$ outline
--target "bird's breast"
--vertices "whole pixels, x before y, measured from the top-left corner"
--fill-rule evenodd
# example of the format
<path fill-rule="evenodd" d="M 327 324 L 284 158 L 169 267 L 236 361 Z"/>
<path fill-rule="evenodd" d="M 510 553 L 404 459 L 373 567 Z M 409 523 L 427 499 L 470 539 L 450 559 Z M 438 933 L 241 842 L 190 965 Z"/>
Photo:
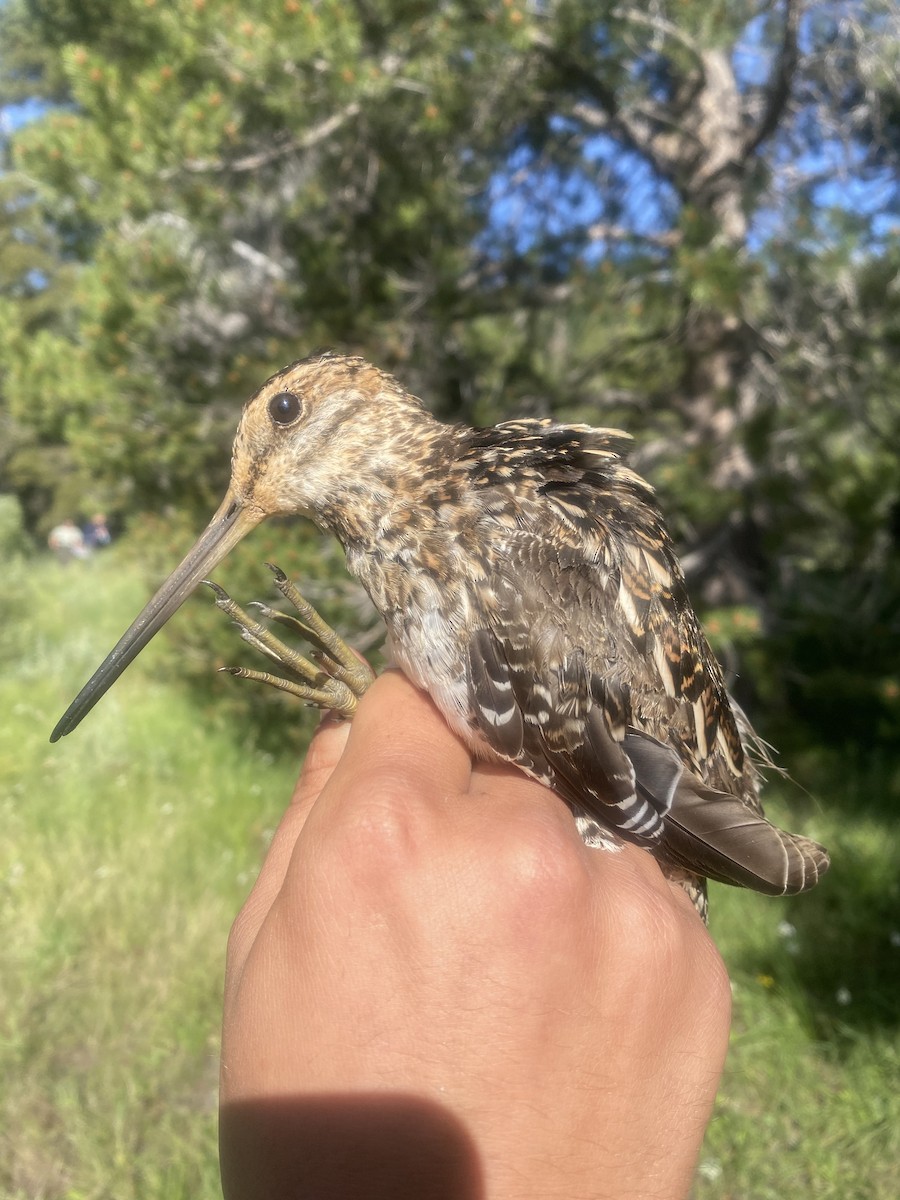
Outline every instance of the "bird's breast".
<path fill-rule="evenodd" d="M 389 556 L 377 550 L 357 553 L 347 548 L 348 566 L 364 585 L 387 626 L 391 659 L 415 685 L 428 692 L 454 731 L 470 743 L 474 732 L 467 680 L 466 656 L 473 616 L 471 600 L 465 583 L 445 571 L 434 572 L 420 554 L 395 553 Z"/>

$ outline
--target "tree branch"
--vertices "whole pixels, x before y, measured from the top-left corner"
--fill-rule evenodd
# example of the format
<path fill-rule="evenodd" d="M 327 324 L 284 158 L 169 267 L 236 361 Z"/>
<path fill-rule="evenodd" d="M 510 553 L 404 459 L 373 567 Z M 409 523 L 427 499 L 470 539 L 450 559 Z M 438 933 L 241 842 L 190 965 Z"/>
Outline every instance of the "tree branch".
<path fill-rule="evenodd" d="M 261 151 L 233 160 L 218 159 L 212 160 L 187 160 L 178 167 L 168 169 L 160 173 L 162 179 L 170 178 L 182 171 L 195 173 L 244 172 L 253 171 L 296 152 L 308 150 L 325 140 L 360 112 L 361 106 L 358 102 L 352 102 L 300 136 Z"/>
<path fill-rule="evenodd" d="M 785 0 L 785 15 L 782 42 L 778 55 L 764 89 L 765 107 L 756 129 L 750 131 L 744 141 L 743 156 L 746 161 L 777 129 L 789 99 L 798 59 L 798 31 L 801 14 L 801 4 L 796 0 Z"/>
<path fill-rule="evenodd" d="M 696 123 L 697 97 L 709 83 L 710 58 L 685 36 L 677 38 L 690 52 L 698 65 L 698 72 L 681 71 L 678 93 L 670 102 L 661 105 L 645 94 L 631 103 L 623 103 L 616 90 L 590 69 L 556 46 L 544 32 L 532 34 L 532 43 L 568 81 L 574 82 L 577 98 L 572 100 L 571 115 L 593 129 L 607 131 L 646 161 L 658 175 L 680 191 L 679 179 L 685 160 L 698 142 Z M 624 8 L 616 10 L 615 15 L 668 33 L 668 22 Z"/>
<path fill-rule="evenodd" d="M 572 113 L 594 128 L 612 129 L 635 152 L 649 161 L 654 170 L 668 179 L 670 175 L 669 164 L 654 150 L 652 122 L 644 119 L 637 120 L 620 106 L 614 87 L 608 87 L 603 80 L 572 57 L 560 50 L 546 34 L 536 30 L 532 35 L 532 43 L 559 72 L 572 81 L 593 101 L 593 105 L 577 101 L 573 105 Z"/>
<path fill-rule="evenodd" d="M 587 237 L 592 241 L 631 241 L 642 242 L 652 246 L 668 249 L 681 244 L 683 240 L 682 231 L 675 229 L 663 231 L 642 233 L 626 227 L 613 225 L 602 222 L 596 222 L 587 228 Z"/>
<path fill-rule="evenodd" d="M 677 42 L 696 58 L 702 70 L 703 65 L 702 52 L 696 41 L 681 28 L 657 14 L 646 12 L 633 8 L 617 7 L 612 12 L 613 17 L 629 23 L 643 25 Z"/>

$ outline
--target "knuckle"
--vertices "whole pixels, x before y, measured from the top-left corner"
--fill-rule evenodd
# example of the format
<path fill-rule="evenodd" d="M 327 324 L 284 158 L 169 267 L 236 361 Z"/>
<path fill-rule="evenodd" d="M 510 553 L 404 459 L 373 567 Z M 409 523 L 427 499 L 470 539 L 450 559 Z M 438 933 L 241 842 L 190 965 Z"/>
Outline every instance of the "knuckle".
<path fill-rule="evenodd" d="M 679 978 L 682 974 L 687 942 L 687 918 L 694 919 L 679 908 L 664 881 L 660 880 L 661 886 L 646 886 L 643 882 L 619 886 L 609 898 L 613 936 L 621 943 L 624 961 L 630 963 L 635 973 L 647 977 Z"/>
<path fill-rule="evenodd" d="M 727 967 L 712 938 L 703 930 L 694 955 L 695 968 L 694 977 L 697 987 L 710 1011 L 716 1014 L 725 1014 L 726 1024 L 730 1019 L 732 1000 L 732 989 Z"/>
<path fill-rule="evenodd" d="M 254 902 L 254 896 L 252 892 L 236 915 L 229 931 L 226 949 L 226 964 L 227 968 L 236 961 L 242 958 L 253 941 L 260 922 L 258 907 Z"/>
<path fill-rule="evenodd" d="M 502 876 L 509 902 L 528 920 L 555 920 L 561 910 L 569 911 L 583 900 L 588 883 L 588 876 L 580 844 L 555 821 L 523 819 L 509 824 L 497 865 Z"/>
<path fill-rule="evenodd" d="M 416 854 L 421 840 L 422 806 L 413 804 L 403 788 L 388 775 L 372 781 L 371 786 L 347 795 L 324 837 L 326 855 L 329 850 L 340 860 L 341 867 L 352 877 L 362 877 L 372 870 L 382 877 L 386 872 L 402 869 Z"/>

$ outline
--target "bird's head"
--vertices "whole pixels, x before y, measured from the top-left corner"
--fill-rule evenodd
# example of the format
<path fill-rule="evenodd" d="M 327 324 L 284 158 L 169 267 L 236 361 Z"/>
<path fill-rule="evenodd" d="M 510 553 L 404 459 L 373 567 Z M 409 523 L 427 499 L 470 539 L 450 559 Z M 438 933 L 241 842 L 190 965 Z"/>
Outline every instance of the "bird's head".
<path fill-rule="evenodd" d="M 328 524 L 322 515 L 332 511 L 361 484 L 377 504 L 378 493 L 395 489 L 398 474 L 410 468 L 409 442 L 416 429 L 433 424 L 421 402 L 407 393 L 394 378 L 360 358 L 325 355 L 292 364 L 269 379 L 245 406 L 234 444 L 229 499 L 247 511 L 244 521 L 256 523 L 270 515 L 303 513 Z"/>
<path fill-rule="evenodd" d="M 405 392 L 395 379 L 360 358 L 322 355 L 292 364 L 269 379 L 245 405 L 233 449 L 231 482 L 221 505 L 192 548 L 158 590 L 82 690 L 54 729 L 51 742 L 72 731 L 203 579 L 250 530 L 272 515 L 305 514 L 333 527 L 343 501 L 356 495 L 377 506 L 380 492 L 388 494 L 395 485 L 397 472 L 409 468 L 410 431 L 434 424 L 421 402 Z"/>

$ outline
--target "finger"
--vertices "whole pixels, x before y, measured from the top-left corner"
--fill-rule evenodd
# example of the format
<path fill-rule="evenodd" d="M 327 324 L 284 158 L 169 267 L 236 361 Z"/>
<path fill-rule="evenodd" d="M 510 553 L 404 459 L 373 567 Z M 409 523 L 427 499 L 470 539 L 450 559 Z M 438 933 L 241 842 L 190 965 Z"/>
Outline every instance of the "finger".
<path fill-rule="evenodd" d="M 310 742 L 291 800 L 291 809 L 303 821 L 318 797 L 344 753 L 350 731 L 350 722 L 325 712 Z"/>
<path fill-rule="evenodd" d="M 429 697 L 396 671 L 389 671 L 378 678 L 363 697 L 352 723 L 346 748 L 309 820 L 329 821 L 343 805 L 353 803 L 370 792 L 374 783 L 385 794 L 393 792 L 400 796 L 416 793 L 425 803 L 463 792 L 468 788 L 472 767 L 470 753 L 460 738 L 453 733 Z"/>
<path fill-rule="evenodd" d="M 330 778 L 345 749 L 349 732 L 349 723 L 325 714 L 312 738 L 289 805 L 281 819 L 268 849 L 257 879 L 233 927 L 229 947 L 230 974 L 238 971 L 283 883 L 297 839 L 320 792 Z"/>
<path fill-rule="evenodd" d="M 552 789 L 528 777 L 519 769 L 507 764 L 476 763 L 472 770 L 470 791 L 483 799 L 483 818 L 501 821 L 512 818 L 538 815 L 554 833 L 569 833 L 573 842 L 583 850 L 585 859 L 594 874 L 603 877 L 602 894 L 607 895 L 622 887 L 631 887 L 634 882 L 673 903 L 676 909 L 693 923 L 700 918 L 685 889 L 662 870 L 656 858 L 645 849 L 624 841 L 612 841 L 609 848 L 589 846 L 582 841 L 569 805 Z"/>
<path fill-rule="evenodd" d="M 238 976 L 246 956 L 285 881 L 299 838 L 308 824 L 326 825 L 340 808 L 370 794 L 373 784 L 402 796 L 414 794 L 426 803 L 429 793 L 436 798 L 466 789 L 471 770 L 471 758 L 460 740 L 452 734 L 430 700 L 399 673 L 391 670 L 375 681 L 360 704 L 352 724 L 324 719 L 311 743 L 294 796 L 277 829 L 258 878 L 233 928 L 229 946 L 229 975 Z"/>
<path fill-rule="evenodd" d="M 620 841 L 610 832 L 610 850 L 586 844 L 580 832 L 572 806 L 553 788 L 526 775 L 520 768 L 504 763 L 477 763 L 472 771 L 471 791 L 478 795 L 484 820 L 490 819 L 494 824 L 511 823 L 518 827 L 527 822 L 533 837 L 550 839 L 563 855 L 572 853 L 593 872 L 618 853 L 625 843 Z M 639 850 L 639 856 L 647 859 L 649 867 L 658 874 L 659 867 L 645 850 Z"/>
<path fill-rule="evenodd" d="M 571 810 L 564 800 L 553 789 L 529 776 L 520 768 L 510 763 L 477 761 L 471 771 L 470 791 L 479 795 L 492 798 L 491 802 L 512 806 L 526 805 L 530 807 L 549 808 L 565 819 L 566 823 L 574 823 Z"/>
<path fill-rule="evenodd" d="M 348 722 L 325 713 L 310 742 L 289 806 L 283 815 L 269 848 L 260 876 L 264 889 L 274 895 L 280 887 L 294 846 L 311 810 L 331 776 L 346 748 L 350 727 Z"/>

